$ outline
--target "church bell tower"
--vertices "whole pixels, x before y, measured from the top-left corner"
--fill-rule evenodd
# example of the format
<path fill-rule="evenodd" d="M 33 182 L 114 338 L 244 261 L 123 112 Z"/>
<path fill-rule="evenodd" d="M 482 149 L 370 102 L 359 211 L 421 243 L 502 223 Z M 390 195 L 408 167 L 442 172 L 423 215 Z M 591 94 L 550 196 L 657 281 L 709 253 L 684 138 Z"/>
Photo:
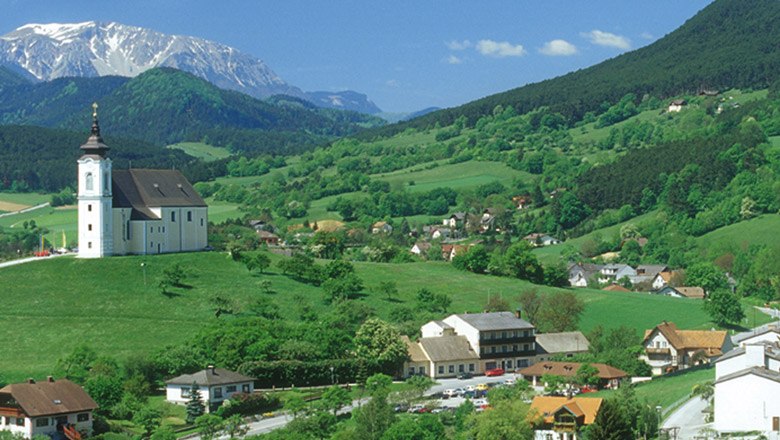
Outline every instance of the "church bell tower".
<path fill-rule="evenodd" d="M 86 143 L 80 147 L 83 154 L 78 160 L 78 258 L 98 258 L 112 255 L 113 251 L 112 185 L 112 162 L 106 155 L 109 147 L 103 143 L 97 117 L 97 103 L 93 103 L 93 122 L 90 135 Z"/>

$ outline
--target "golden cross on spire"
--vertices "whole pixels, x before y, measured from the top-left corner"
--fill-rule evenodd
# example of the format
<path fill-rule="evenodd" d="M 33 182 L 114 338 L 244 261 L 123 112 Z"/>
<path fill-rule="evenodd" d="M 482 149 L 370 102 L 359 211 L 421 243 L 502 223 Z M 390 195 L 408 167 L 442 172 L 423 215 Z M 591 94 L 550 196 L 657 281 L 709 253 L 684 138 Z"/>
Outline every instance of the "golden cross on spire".
<path fill-rule="evenodd" d="M 97 112 L 98 106 L 97 102 L 93 102 L 92 106 L 93 110 L 93 118 L 97 119 Z"/>

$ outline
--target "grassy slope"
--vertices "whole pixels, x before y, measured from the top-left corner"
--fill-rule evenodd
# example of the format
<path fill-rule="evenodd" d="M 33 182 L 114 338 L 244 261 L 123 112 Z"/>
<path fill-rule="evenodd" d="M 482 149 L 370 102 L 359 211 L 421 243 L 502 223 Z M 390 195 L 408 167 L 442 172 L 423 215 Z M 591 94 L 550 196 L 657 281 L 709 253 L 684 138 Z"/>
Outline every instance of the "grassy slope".
<path fill-rule="evenodd" d="M 691 390 L 694 385 L 708 381 L 714 380 L 715 370 L 712 368 L 686 371 L 674 376 L 656 378 L 651 381 L 637 384 L 635 389 L 638 398 L 645 400 L 652 405 L 660 405 L 666 410 L 670 409 L 674 404 L 685 398 L 690 394 Z M 608 397 L 615 392 L 605 390 L 597 393 L 589 394 L 586 396 L 599 397 Z"/>
<path fill-rule="evenodd" d="M 0 201 L 23 205 L 32 206 L 50 201 L 51 196 L 49 194 L 27 193 L 8 193 L 0 192 Z"/>
<path fill-rule="evenodd" d="M 707 253 L 708 257 L 716 258 L 722 253 L 730 249 L 744 248 L 750 245 L 759 244 L 774 246 L 780 246 L 777 240 L 777 232 L 780 228 L 780 215 L 766 214 L 752 219 L 723 227 L 696 238 L 697 246 Z"/>
<path fill-rule="evenodd" d="M 96 260 L 80 260 L 73 258 L 52 259 L 1 269 L 4 305 L 0 310 L 0 333 L 6 335 L 4 354 L 0 359 L 0 371 L 10 381 L 32 376 L 40 377 L 52 373 L 57 360 L 82 343 L 90 344 L 99 352 L 122 359 L 133 353 L 149 353 L 166 345 L 183 342 L 214 315 L 207 301 L 215 293 L 230 296 L 243 308 L 261 296 L 260 280 L 269 278 L 276 293 L 267 295 L 278 304 L 285 319 L 295 319 L 300 302 L 310 302 L 316 312 L 324 313 L 328 309 L 320 289 L 293 281 L 277 273 L 274 268 L 267 274 L 252 277 L 242 265 L 233 262 L 221 253 L 193 253 L 175 255 L 118 257 Z M 480 311 L 489 294 L 500 294 L 512 302 L 518 293 L 532 286 L 522 281 L 460 272 L 445 263 L 415 263 L 399 265 L 360 263 L 355 268 L 366 284 L 366 296 L 360 299 L 376 309 L 379 316 L 385 318 L 398 306 L 415 307 L 414 296 L 422 285 L 436 292 L 446 292 L 453 297 L 452 312 Z M 711 324 L 703 313 L 699 302 L 638 294 L 626 294 L 586 290 L 575 290 L 587 302 L 581 328 L 586 331 L 598 324 L 608 327 L 627 325 L 639 332 L 656 324 L 663 319 L 672 320 L 683 328 L 709 328 Z M 162 270 L 177 261 L 193 273 L 185 281 L 193 288 L 176 290 L 177 296 L 169 297 L 162 295 L 156 285 Z M 400 290 L 393 302 L 370 292 L 380 281 L 395 281 Z M 547 292 L 555 289 L 537 286 L 540 291 Z M 146 263 L 146 286 L 142 264 Z"/>
<path fill-rule="evenodd" d="M 407 186 L 410 191 L 426 191 L 440 187 L 448 187 L 456 190 L 477 188 L 477 186 L 497 180 L 502 182 L 505 186 L 510 186 L 513 178 L 521 178 L 526 181 L 530 181 L 530 174 L 512 169 L 505 164 L 500 162 L 469 161 L 457 164 L 447 164 L 429 169 L 421 169 L 419 165 L 411 168 L 384 174 L 371 176 L 392 184 Z M 413 186 L 409 186 L 409 182 L 414 182 Z"/>
<path fill-rule="evenodd" d="M 183 151 L 190 156 L 202 159 L 205 161 L 212 161 L 228 157 L 232 154 L 225 148 L 212 146 L 204 143 L 188 142 L 179 143 L 170 145 L 166 148 L 174 149 L 178 149 Z"/>

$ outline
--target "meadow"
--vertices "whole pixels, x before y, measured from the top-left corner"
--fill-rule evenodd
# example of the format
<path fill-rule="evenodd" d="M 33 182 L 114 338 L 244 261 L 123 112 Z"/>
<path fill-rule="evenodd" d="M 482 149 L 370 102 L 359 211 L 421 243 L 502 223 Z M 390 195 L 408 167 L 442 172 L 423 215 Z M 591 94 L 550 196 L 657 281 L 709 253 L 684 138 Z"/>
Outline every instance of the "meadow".
<path fill-rule="evenodd" d="M 294 281 L 280 274 L 274 265 L 266 274 L 253 275 L 241 264 L 231 260 L 224 253 L 204 252 L 183 254 L 117 257 L 93 260 L 60 257 L 0 269 L 0 283 L 3 287 L 4 306 L 0 311 L 0 332 L 5 335 L 4 356 L 0 357 L 0 374 L 8 380 L 21 380 L 27 377 L 41 377 L 54 373 L 57 361 L 81 344 L 88 344 L 99 353 L 122 359 L 134 354 L 150 354 L 167 345 L 184 342 L 209 321 L 216 319 L 209 299 L 216 294 L 228 297 L 242 310 L 262 296 L 278 304 L 283 319 L 297 319 L 298 305 L 308 302 L 316 313 L 325 313 L 330 308 L 321 289 Z M 514 279 L 480 275 L 458 271 L 447 263 L 423 263 L 393 264 L 355 263 L 356 272 L 365 281 L 364 295 L 358 299 L 374 309 L 379 317 L 388 319 L 391 312 L 399 306 L 416 307 L 415 294 L 422 287 L 449 294 L 453 301 L 449 311 L 455 313 L 482 311 L 489 295 L 501 295 L 513 305 L 519 293 L 527 289 L 536 289 L 542 293 L 559 290 Z M 579 289 L 574 291 L 586 302 L 580 328 L 586 332 L 596 326 L 613 327 L 625 325 L 635 330 L 637 334 L 665 319 L 673 321 L 682 328 L 709 328 L 713 326 L 701 309 L 701 302 L 633 293 L 622 293 Z M 163 269 L 179 263 L 191 274 L 184 279 L 185 288 L 174 288 L 172 293 L 162 294 L 158 284 Z M 396 281 L 399 292 L 397 296 L 389 298 L 374 292 L 381 281 Z M 263 280 L 271 280 L 272 292 L 266 294 L 260 285 Z M 758 322 L 767 322 L 765 315 L 757 314 Z M 274 262 L 283 257 L 272 255 Z"/>
<path fill-rule="evenodd" d="M 184 151 L 187 155 L 207 161 L 212 161 L 229 157 L 232 154 L 226 148 L 218 147 L 203 143 L 191 142 L 184 142 L 170 145 L 166 148 L 173 149 L 178 149 Z"/>

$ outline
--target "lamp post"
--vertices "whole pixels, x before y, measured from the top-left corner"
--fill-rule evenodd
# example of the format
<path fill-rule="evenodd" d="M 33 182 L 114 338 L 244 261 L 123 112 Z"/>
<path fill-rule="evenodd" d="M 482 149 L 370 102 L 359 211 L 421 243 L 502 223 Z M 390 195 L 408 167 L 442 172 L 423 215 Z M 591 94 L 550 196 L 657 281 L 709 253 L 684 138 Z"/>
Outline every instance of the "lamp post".
<path fill-rule="evenodd" d="M 335 383 L 334 367 L 330 365 L 330 370 L 331 374 L 332 385 L 335 384 Z"/>
<path fill-rule="evenodd" d="M 146 287 L 147 285 L 146 266 L 146 264 L 145 262 L 141 262 L 140 265 L 143 271 L 144 286 Z"/>

